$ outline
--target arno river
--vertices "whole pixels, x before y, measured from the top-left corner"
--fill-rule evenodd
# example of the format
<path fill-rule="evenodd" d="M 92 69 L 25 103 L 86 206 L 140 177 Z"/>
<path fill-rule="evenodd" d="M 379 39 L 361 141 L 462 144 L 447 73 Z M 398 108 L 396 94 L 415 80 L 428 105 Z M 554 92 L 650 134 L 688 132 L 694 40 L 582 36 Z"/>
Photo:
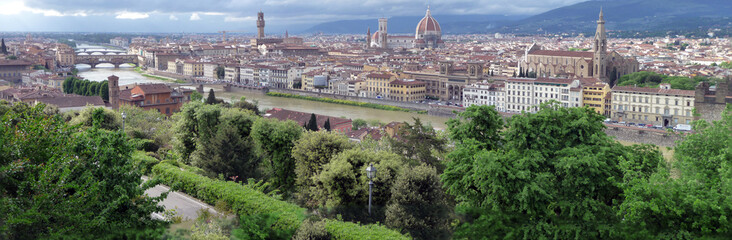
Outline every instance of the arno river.
<path fill-rule="evenodd" d="M 260 110 L 264 110 L 274 108 L 281 108 L 298 111 L 353 119 L 378 120 L 385 123 L 396 121 L 402 122 L 407 121 L 411 123 L 413 117 L 420 118 L 424 123 L 428 123 L 438 129 L 446 129 L 445 122 L 449 119 L 444 117 L 430 116 L 425 114 L 421 114 L 381 110 L 336 104 L 318 102 L 296 99 L 273 97 L 267 96 L 260 92 L 250 91 L 245 91 L 225 92 L 221 89 L 214 89 L 217 97 L 227 100 L 238 99 L 243 96 L 248 100 L 258 102 Z M 112 65 L 107 66 L 103 65 L 96 68 L 92 69 L 85 65 L 80 65 L 76 67 L 80 70 L 79 75 L 87 79 L 95 81 L 102 81 L 111 75 L 117 75 L 120 79 L 120 85 L 139 83 L 164 83 L 164 81 L 156 80 L 147 78 L 136 72 L 130 66 L 125 66 L 115 70 Z M 205 89 L 204 97 L 207 96 L 208 89 Z"/>

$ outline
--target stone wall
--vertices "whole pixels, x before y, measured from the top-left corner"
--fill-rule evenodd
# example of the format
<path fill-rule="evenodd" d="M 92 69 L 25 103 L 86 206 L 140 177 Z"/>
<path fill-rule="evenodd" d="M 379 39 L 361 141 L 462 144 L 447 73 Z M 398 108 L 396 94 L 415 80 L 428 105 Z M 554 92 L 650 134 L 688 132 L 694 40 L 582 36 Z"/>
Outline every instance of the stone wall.
<path fill-rule="evenodd" d="M 315 97 L 328 98 L 346 100 L 361 102 L 378 104 L 387 105 L 405 108 L 413 110 L 424 110 L 426 111 L 430 109 L 430 106 L 426 104 L 407 102 L 395 101 L 383 99 L 367 98 L 352 96 L 339 95 L 327 93 L 323 93 L 307 91 L 296 90 L 288 89 L 269 89 L 270 92 L 274 92 L 292 94 L 298 94 L 296 95 Z"/>
<path fill-rule="evenodd" d="M 663 147 L 673 147 L 676 145 L 676 141 L 683 140 L 683 137 L 676 133 L 668 133 L 661 130 L 642 129 L 618 127 L 611 125 L 604 131 L 610 136 L 614 136 L 617 140 L 635 143 L 644 143 L 657 145 Z"/>

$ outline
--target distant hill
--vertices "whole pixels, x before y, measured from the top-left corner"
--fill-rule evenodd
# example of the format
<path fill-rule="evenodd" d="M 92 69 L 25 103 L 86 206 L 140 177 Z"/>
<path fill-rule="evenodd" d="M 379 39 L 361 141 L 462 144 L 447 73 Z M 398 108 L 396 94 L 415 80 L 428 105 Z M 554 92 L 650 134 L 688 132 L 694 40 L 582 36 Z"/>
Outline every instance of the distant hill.
<path fill-rule="evenodd" d="M 527 17 L 525 16 L 480 15 L 432 15 L 440 24 L 444 34 L 482 33 L 512 22 Z M 322 23 L 314 26 L 304 31 L 304 33 L 348 34 L 366 33 L 368 27 L 371 28 L 372 33 L 376 31 L 378 27 L 378 19 L 367 19 L 363 20 L 345 20 Z M 414 34 L 417 23 L 425 16 L 398 16 L 389 18 L 388 25 L 388 32 L 396 34 Z"/>
<path fill-rule="evenodd" d="M 594 32 L 600 8 L 604 10 L 607 30 L 630 30 L 653 31 L 682 30 L 717 27 L 728 28 L 732 25 L 732 1 L 728 0 L 613 0 L 609 1 L 589 1 L 559 8 L 505 25 L 500 28 L 500 32 L 529 33 L 537 33 L 580 32 L 589 33 Z"/>
<path fill-rule="evenodd" d="M 551 10 L 534 16 L 469 15 L 433 15 L 441 25 L 444 34 L 487 33 L 498 32 L 534 34 L 541 33 L 593 33 L 601 6 L 604 9 L 607 31 L 641 31 L 652 32 L 675 31 L 697 31 L 705 33 L 710 28 L 719 28 L 728 33 L 732 32 L 732 0 L 600 0 L 583 2 Z M 303 32 L 310 33 L 341 34 L 346 33 L 365 33 L 367 27 L 371 27 L 372 33 L 377 29 L 378 23 L 376 18 L 366 20 L 347 20 L 321 23 Z M 390 33 L 406 33 L 413 34 L 417 23 L 424 16 L 390 17 L 388 28 Z"/>

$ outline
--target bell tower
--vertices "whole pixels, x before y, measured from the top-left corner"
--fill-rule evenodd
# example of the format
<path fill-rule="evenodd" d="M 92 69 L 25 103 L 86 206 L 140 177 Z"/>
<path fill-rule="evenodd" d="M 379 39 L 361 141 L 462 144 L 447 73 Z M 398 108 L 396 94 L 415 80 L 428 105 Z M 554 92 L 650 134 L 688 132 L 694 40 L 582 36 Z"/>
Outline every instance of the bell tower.
<path fill-rule="evenodd" d="M 264 15 L 262 11 L 258 12 L 258 18 L 256 24 L 257 24 L 258 32 L 257 39 L 263 39 L 265 38 L 264 31 L 265 24 Z"/>
<path fill-rule="evenodd" d="M 120 89 L 118 83 L 119 77 L 118 77 L 114 75 L 108 77 L 108 90 L 109 102 L 111 106 L 115 110 L 119 108 L 119 95 Z"/>
<path fill-rule="evenodd" d="M 607 38 L 605 28 L 605 23 L 603 14 L 603 10 L 601 9 L 597 23 L 597 27 L 596 32 L 594 39 L 593 52 L 594 56 L 593 59 L 593 63 L 594 63 L 592 76 L 607 81 L 607 71 L 606 67 L 607 63 L 606 59 L 607 55 Z"/>
<path fill-rule="evenodd" d="M 378 40 L 381 47 L 382 48 L 388 48 L 387 43 L 387 18 L 381 18 L 378 20 L 379 24 L 379 38 Z"/>
<path fill-rule="evenodd" d="M 366 44 L 365 48 L 370 48 L 371 46 L 371 34 L 370 27 L 368 27 L 367 30 L 366 40 Z"/>

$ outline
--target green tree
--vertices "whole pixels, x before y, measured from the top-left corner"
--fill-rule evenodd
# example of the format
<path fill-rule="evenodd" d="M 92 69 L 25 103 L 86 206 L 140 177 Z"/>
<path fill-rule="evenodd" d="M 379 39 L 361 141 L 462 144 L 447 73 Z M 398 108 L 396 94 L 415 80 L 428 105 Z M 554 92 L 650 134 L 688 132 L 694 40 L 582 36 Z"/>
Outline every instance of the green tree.
<path fill-rule="evenodd" d="M 270 176 L 270 180 L 275 187 L 284 189 L 288 192 L 293 189 L 295 180 L 295 160 L 293 159 L 292 152 L 296 142 L 302 134 L 302 129 L 293 121 L 280 121 L 273 119 L 260 118 L 255 121 L 252 127 L 252 131 L 251 136 L 262 154 L 262 159 L 266 159 L 264 162 L 266 166 L 266 173 Z"/>
<path fill-rule="evenodd" d="M 7 47 L 5 44 L 4 39 L 3 37 L 0 44 L 0 53 L 4 54 L 2 55 L 6 55 L 8 54 Z"/>
<path fill-rule="evenodd" d="M 255 113 L 255 115 L 259 115 L 260 114 L 259 109 L 256 103 L 251 103 L 247 101 L 245 97 L 241 97 L 241 99 L 235 103 L 233 105 L 234 108 L 238 108 L 242 109 L 249 110 Z"/>
<path fill-rule="evenodd" d="M 447 121 L 449 137 L 458 143 L 462 143 L 465 139 L 472 139 L 476 140 L 476 144 L 480 144 L 480 148 L 490 150 L 496 149 L 502 145 L 500 133 L 504 126 L 503 120 L 499 113 L 495 110 L 495 106 L 476 105 L 472 105 L 463 112 L 459 113 L 457 118 L 453 118 Z"/>
<path fill-rule="evenodd" d="M 74 77 L 67 77 L 62 84 L 63 92 L 69 94 L 73 93 L 74 91 L 75 81 L 78 80 Z"/>
<path fill-rule="evenodd" d="M 323 129 L 325 129 L 327 131 L 331 131 L 331 128 L 329 118 L 327 118 L 324 124 Z"/>
<path fill-rule="evenodd" d="M 100 84 L 99 89 L 98 87 L 99 92 L 98 96 L 99 96 L 105 101 L 109 102 L 109 90 L 108 81 L 106 80 Z"/>
<path fill-rule="evenodd" d="M 352 130 L 357 130 L 359 129 L 367 126 L 367 124 L 366 120 L 362 119 L 354 119 L 352 122 Z"/>
<path fill-rule="evenodd" d="M 400 175 L 407 164 L 400 156 L 390 152 L 366 150 L 359 148 L 353 148 L 335 155 L 331 161 L 323 166 L 322 171 L 314 177 L 316 181 L 316 187 L 311 190 L 311 198 L 320 207 L 333 208 L 347 220 L 364 220 L 368 213 L 364 206 L 368 204 L 368 185 L 369 181 L 365 169 L 371 163 L 378 171 L 373 180 L 374 184 L 372 204 L 377 208 L 383 208 L 391 198 L 391 193 L 390 189 L 394 184 L 395 179 Z M 373 215 L 383 216 L 383 209 L 379 212 Z M 343 212 L 338 212 L 341 208 Z"/>
<path fill-rule="evenodd" d="M 218 79 L 224 79 L 225 73 L 225 68 L 222 66 L 218 66 L 215 70 L 216 74 Z"/>
<path fill-rule="evenodd" d="M 80 81 L 74 81 L 74 85 L 73 90 L 74 90 L 73 94 L 81 95 L 81 91 L 84 86 L 84 84 L 83 80 L 78 80 Z"/>
<path fill-rule="evenodd" d="M 421 165 L 403 172 L 397 177 L 391 190 L 391 199 L 386 209 L 386 217 L 385 224 L 390 227 L 396 229 L 402 229 L 403 232 L 407 232 L 416 239 L 450 239 L 450 224 L 451 220 L 450 216 L 452 209 L 447 197 L 441 187 L 439 176 L 434 168 L 426 165 Z"/>
<path fill-rule="evenodd" d="M 446 170 L 442 177 L 447 193 L 452 195 L 471 212 L 481 214 L 466 217 L 471 220 L 461 225 L 456 233 L 456 238 L 497 238 L 501 236 L 519 236 L 595 239 L 617 238 L 615 227 L 621 222 L 615 211 L 623 199 L 623 185 L 625 181 L 633 181 L 632 177 L 648 176 L 660 165 L 661 154 L 656 148 L 630 147 L 622 146 L 604 133 L 603 117 L 588 108 L 565 108 L 554 102 L 541 105 L 537 113 L 526 113 L 512 117 L 505 132 L 503 146 L 495 150 L 481 149 L 473 138 L 458 145 L 450 155 Z"/>
<path fill-rule="evenodd" d="M 728 219 L 732 214 L 732 105 L 728 105 L 720 120 L 710 124 L 703 120 L 695 122 L 694 133 L 686 136 L 684 141 L 679 141 L 675 150 L 676 168 L 679 175 L 674 178 L 667 167 L 645 179 L 638 179 L 626 185 L 626 199 L 619 208 L 619 215 L 625 219 L 624 238 L 669 239 L 728 239 L 732 237 L 732 230 Z"/>
<path fill-rule="evenodd" d="M 206 104 L 216 104 L 217 102 L 217 100 L 215 96 L 214 91 L 213 89 L 210 89 L 206 102 Z"/>
<path fill-rule="evenodd" d="M 92 113 L 94 120 L 93 127 L 82 130 L 66 126 L 60 118 L 47 116 L 42 112 L 45 107 L 41 104 L 24 112 L 3 115 L 1 122 L 3 126 L 13 126 L 0 128 L 0 172 L 4 177 L 0 179 L 0 213 L 4 217 L 0 221 L 0 238 L 9 239 L 111 238 L 159 238 L 162 233 L 163 222 L 152 220 L 151 213 L 163 211 L 163 207 L 157 205 L 168 193 L 152 199 L 144 193 L 145 189 L 155 185 L 154 181 L 143 184 L 141 178 L 142 174 L 129 158 L 133 148 L 121 132 L 104 130 L 98 127 L 103 119 L 104 113 L 102 109 L 97 109 Z"/>
<path fill-rule="evenodd" d="M 355 147 L 345 136 L 337 133 L 323 131 L 319 132 L 308 131 L 301 136 L 297 141 L 292 151 L 292 156 L 295 160 L 295 181 L 301 200 L 305 200 L 310 196 L 309 192 L 311 187 L 315 186 L 313 176 L 319 174 L 323 166 L 331 161 L 332 157 L 345 150 Z M 308 205 L 315 205 L 313 202 Z"/>
<path fill-rule="evenodd" d="M 194 102 L 201 102 L 203 98 L 203 95 L 200 93 L 196 91 L 194 91 L 191 95 L 191 101 Z"/>
<path fill-rule="evenodd" d="M 81 111 L 79 115 L 73 118 L 69 123 L 71 125 L 80 125 L 86 127 L 92 127 L 96 120 L 94 114 L 101 114 L 98 128 L 114 131 L 121 129 L 122 124 L 122 120 L 120 114 L 112 110 L 103 108 L 86 108 Z"/>
<path fill-rule="evenodd" d="M 121 105 L 118 112 L 123 112 L 126 114 L 125 127 L 125 131 L 130 138 L 141 139 L 147 139 L 152 140 L 154 144 L 154 148 L 162 147 L 169 148 L 173 137 L 173 127 L 174 121 L 166 119 L 165 115 L 157 111 L 148 111 L 136 106 Z"/>
<path fill-rule="evenodd" d="M 311 116 L 308 122 L 307 121 L 306 129 L 312 131 L 318 131 L 319 129 L 318 127 L 316 115 L 313 113 L 311 113 Z"/>
<path fill-rule="evenodd" d="M 198 101 L 192 101 L 192 102 L 184 104 L 180 111 L 177 115 L 178 119 L 174 125 L 174 149 L 180 156 L 182 161 L 187 164 L 190 164 L 191 160 L 191 154 L 195 151 L 198 133 L 198 121 L 196 115 L 196 110 L 204 107 L 202 102 Z"/>
<path fill-rule="evenodd" d="M 440 173 L 443 168 L 443 164 L 438 157 L 440 154 L 445 152 L 446 140 L 437 136 L 436 132 L 430 125 L 423 125 L 419 118 L 414 118 L 414 124 L 411 124 L 404 122 L 402 127 L 400 127 L 396 138 L 388 138 L 388 140 L 392 149 L 397 154 L 402 155 L 409 159 L 427 164 L 437 168 Z"/>

